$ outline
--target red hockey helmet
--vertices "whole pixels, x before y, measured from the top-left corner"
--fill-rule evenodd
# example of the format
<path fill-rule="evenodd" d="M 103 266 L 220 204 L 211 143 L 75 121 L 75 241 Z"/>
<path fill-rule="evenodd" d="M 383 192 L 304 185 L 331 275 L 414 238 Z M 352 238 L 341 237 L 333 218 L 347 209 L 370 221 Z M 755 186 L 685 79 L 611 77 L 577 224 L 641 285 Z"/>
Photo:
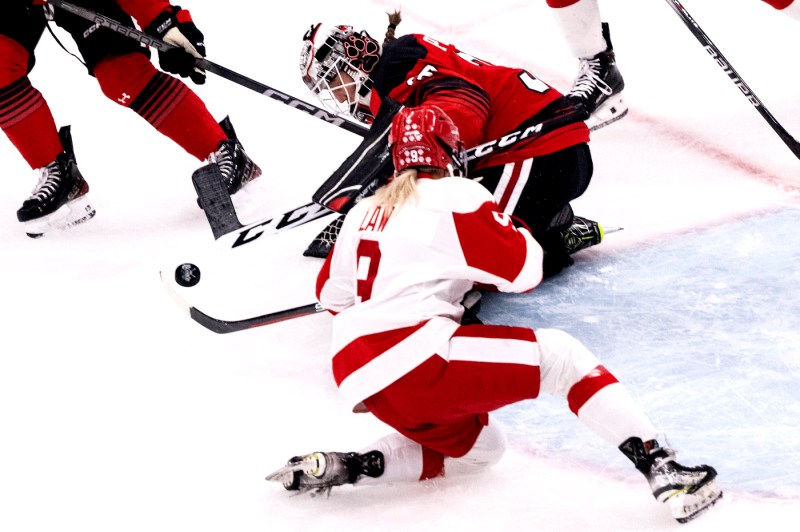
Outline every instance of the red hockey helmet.
<path fill-rule="evenodd" d="M 393 119 L 389 140 L 392 152 L 395 171 L 399 172 L 407 168 L 427 166 L 445 169 L 450 175 L 466 177 L 467 170 L 465 150 L 456 125 L 440 108 L 430 105 L 424 105 L 419 107 L 401 109 Z"/>
<path fill-rule="evenodd" d="M 380 44 L 365 31 L 355 31 L 351 25 L 328 26 L 318 23 L 311 26 L 304 36 L 300 60 L 300 68 L 303 81 L 318 98 L 326 109 L 338 114 L 347 114 L 363 122 L 371 122 L 372 117 L 369 111 L 369 101 L 372 84 L 370 77 L 380 58 L 381 50 Z"/>

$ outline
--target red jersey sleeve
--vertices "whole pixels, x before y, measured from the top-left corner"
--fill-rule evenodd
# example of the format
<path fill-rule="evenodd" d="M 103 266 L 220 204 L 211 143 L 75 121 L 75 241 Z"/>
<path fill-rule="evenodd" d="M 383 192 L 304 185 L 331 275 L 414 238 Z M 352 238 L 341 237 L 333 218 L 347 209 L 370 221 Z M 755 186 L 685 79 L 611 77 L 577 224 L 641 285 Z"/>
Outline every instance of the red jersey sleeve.
<path fill-rule="evenodd" d="M 523 292 L 531 290 L 541 282 L 543 253 L 541 248 L 526 229 L 514 227 L 509 215 L 502 213 L 493 201 L 486 201 L 475 212 L 463 213 L 453 212 L 453 218 L 460 245 L 467 265 L 503 279 L 507 282 L 496 286 L 499 290 L 507 292 Z"/>
<path fill-rule="evenodd" d="M 134 18 L 141 28 L 145 28 L 163 11 L 172 4 L 166 0 L 116 0 L 117 4 L 129 15 Z"/>

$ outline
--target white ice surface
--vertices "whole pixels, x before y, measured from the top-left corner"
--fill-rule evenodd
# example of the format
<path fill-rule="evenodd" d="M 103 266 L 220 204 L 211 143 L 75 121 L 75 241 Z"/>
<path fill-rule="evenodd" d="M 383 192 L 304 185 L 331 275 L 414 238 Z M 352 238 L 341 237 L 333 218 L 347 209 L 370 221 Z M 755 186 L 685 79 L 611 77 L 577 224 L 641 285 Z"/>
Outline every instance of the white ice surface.
<path fill-rule="evenodd" d="M 328 498 L 292 497 L 262 477 L 297 452 L 359 449 L 388 430 L 370 416 L 354 416 L 339 400 L 326 358 L 330 319 L 324 314 L 230 335 L 209 333 L 179 311 L 158 277 L 165 264 L 177 264 L 184 250 L 204 249 L 213 239 L 188 178 L 199 164 L 130 112 L 106 100 L 92 78 L 45 33 L 31 78 L 50 103 L 59 125 L 71 124 L 80 167 L 90 184 L 96 219 L 73 231 L 32 240 L 23 235 L 14 214 L 36 179 L 4 136 L 0 142 L 5 191 L 0 198 L 0 324 L 0 531 L 403 530 L 794 530 L 800 515 L 800 421 L 797 280 L 799 162 L 716 65 L 665 2 L 643 2 L 601 2 L 627 86 L 630 116 L 592 137 L 595 177 L 587 193 L 573 204 L 579 214 L 625 229 L 580 256 L 575 268 L 528 297 L 487 300 L 483 316 L 503 321 L 509 309 L 532 326 L 559 326 L 582 338 L 634 391 L 687 463 L 704 460 L 718 468 L 725 496 L 718 507 L 690 525 L 679 526 L 651 496 L 643 480 L 614 449 L 607 449 L 556 401 L 536 400 L 497 413 L 509 430 L 511 448 L 491 472 L 469 480 L 445 479 L 421 484 L 339 489 Z M 289 5 L 238 1 L 185 3 L 206 35 L 211 60 L 295 96 L 312 101 L 296 72 L 302 32 L 313 22 L 351 23 L 382 36 L 386 12 L 400 6 L 405 15 L 400 32 L 424 32 L 495 63 L 524 66 L 559 88 L 567 90 L 577 68 L 542 2 L 515 0 L 302 2 Z M 248 151 L 264 169 L 264 178 L 234 199 L 245 222 L 306 203 L 318 185 L 358 143 L 358 138 L 211 74 L 205 86 L 195 88 L 218 119 L 229 113 Z M 686 7 L 786 130 L 800 136 L 797 85 L 798 24 L 755 0 L 687 0 Z M 273 299 L 291 282 L 269 269 L 267 281 L 237 290 L 223 305 Z M 308 234 L 300 231 L 292 243 L 275 242 L 272 260 L 305 243 Z M 257 275 L 259 268 L 241 268 L 230 276 Z M 72 51 L 76 49 L 64 31 L 55 30 Z"/>

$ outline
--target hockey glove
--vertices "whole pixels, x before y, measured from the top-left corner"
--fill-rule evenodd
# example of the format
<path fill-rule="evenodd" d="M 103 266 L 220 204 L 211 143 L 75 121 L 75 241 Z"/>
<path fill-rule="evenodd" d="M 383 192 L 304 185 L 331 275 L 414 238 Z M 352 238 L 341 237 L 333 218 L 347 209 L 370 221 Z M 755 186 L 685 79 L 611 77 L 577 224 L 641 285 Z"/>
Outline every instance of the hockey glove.
<path fill-rule="evenodd" d="M 206 53 L 204 42 L 204 36 L 195 25 L 188 10 L 184 10 L 177 6 L 170 6 L 153 20 L 145 29 L 146 33 L 162 40 L 166 43 L 176 47 L 165 51 L 159 51 L 159 64 L 164 71 L 184 77 L 190 77 L 195 84 L 204 84 L 207 75 L 203 69 L 195 65 L 195 59 L 205 57 Z"/>

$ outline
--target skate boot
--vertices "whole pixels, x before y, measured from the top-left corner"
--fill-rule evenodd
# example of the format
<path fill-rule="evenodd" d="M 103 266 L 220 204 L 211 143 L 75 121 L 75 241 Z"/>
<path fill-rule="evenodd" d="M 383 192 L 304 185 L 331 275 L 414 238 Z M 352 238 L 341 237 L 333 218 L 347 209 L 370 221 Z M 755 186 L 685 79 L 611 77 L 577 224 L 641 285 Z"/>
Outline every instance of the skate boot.
<path fill-rule="evenodd" d="M 39 169 L 39 180 L 30 197 L 24 201 L 17 213 L 18 220 L 22 223 L 27 235 L 33 238 L 38 238 L 48 231 L 57 229 L 63 230 L 85 222 L 92 218 L 96 211 L 88 202 L 89 186 L 78 169 L 74 153 L 70 130 L 70 126 L 64 126 L 59 131 L 59 136 L 65 151 L 58 155 L 55 160 L 46 166 Z"/>
<path fill-rule="evenodd" d="M 246 153 L 241 143 L 238 139 L 229 117 L 221 120 L 220 125 L 228 138 L 220 142 L 216 151 L 210 154 L 208 161 L 218 165 L 224 179 L 228 192 L 232 195 L 239 191 L 248 183 L 261 176 L 261 170 Z"/>
<path fill-rule="evenodd" d="M 354 484 L 364 475 L 375 478 L 380 477 L 384 470 L 384 455 L 379 451 L 371 451 L 365 454 L 332 452 L 317 452 L 306 455 L 293 457 L 288 461 L 287 465 L 267 476 L 267 480 L 278 481 L 282 482 L 285 489 L 292 491 L 314 491 L 320 493 L 345 484 Z"/>
<path fill-rule="evenodd" d="M 566 97 L 583 113 L 587 124 L 591 130 L 599 129 L 624 117 L 629 110 L 622 98 L 622 92 L 624 88 L 624 81 L 617 66 L 613 49 L 610 39 L 609 27 L 607 23 L 602 23 L 603 35 L 607 44 L 606 50 L 594 56 L 580 59 L 578 75 Z"/>
<path fill-rule="evenodd" d="M 598 223 L 575 215 L 572 225 L 566 230 L 562 232 L 565 246 L 568 254 L 572 254 L 583 249 L 599 244 L 602 240 L 604 236 L 604 231 L 602 226 Z"/>
<path fill-rule="evenodd" d="M 640 438 L 631 437 L 620 446 L 620 450 L 633 462 L 636 468 L 644 474 L 657 501 L 667 504 L 674 518 L 682 524 L 695 518 L 714 504 L 722 495 L 722 491 L 714 481 L 717 473 L 713 467 L 706 465 L 687 467 L 674 461 L 675 455 L 674 451 L 660 447 L 657 441 L 653 440 L 644 443 Z"/>

